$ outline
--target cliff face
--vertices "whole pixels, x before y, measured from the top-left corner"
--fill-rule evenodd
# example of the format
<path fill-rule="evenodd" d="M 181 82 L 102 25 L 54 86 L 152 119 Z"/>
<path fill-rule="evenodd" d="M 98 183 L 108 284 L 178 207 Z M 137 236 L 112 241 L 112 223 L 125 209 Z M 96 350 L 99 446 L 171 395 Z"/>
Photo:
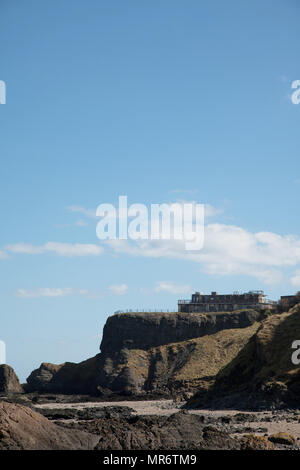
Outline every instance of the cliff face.
<path fill-rule="evenodd" d="M 129 349 L 147 349 L 171 343 L 183 341 L 216 333 L 221 330 L 247 327 L 262 318 L 262 314 L 252 310 L 245 310 L 245 311 L 229 313 L 213 313 L 207 314 L 191 313 L 138 313 L 116 314 L 108 318 L 104 328 L 102 342 L 100 348 L 102 353 L 107 354 L 113 352 L 119 351 L 124 348 Z"/>
<path fill-rule="evenodd" d="M 119 394 L 138 395 L 147 393 L 168 395 L 173 394 L 184 394 L 195 391 L 199 387 L 206 389 L 213 381 L 219 370 L 235 357 L 259 327 L 259 323 L 255 323 L 249 327 L 224 330 L 214 334 L 146 349 L 124 349 L 113 353 L 101 354 L 101 361 L 102 365 L 99 384 L 107 393 L 107 389 Z"/>
<path fill-rule="evenodd" d="M 206 394 L 201 390 L 191 399 L 188 406 L 193 407 L 212 406 L 237 406 L 247 408 L 263 408 L 291 406 L 300 406 L 300 367 L 292 363 L 291 357 L 293 352 L 292 343 L 296 340 L 300 340 L 300 304 L 292 308 L 288 313 L 272 315 L 263 321 L 257 331 L 227 366 L 217 374 L 215 382 Z"/>
<path fill-rule="evenodd" d="M 75 393 L 135 395 L 152 394 L 170 394 L 195 391 L 199 387 L 207 388 L 221 368 L 233 359 L 256 331 L 264 314 L 251 310 L 238 312 L 209 314 L 163 313 L 139 313 L 117 314 L 109 317 L 104 328 L 100 354 L 79 364 L 67 363 L 60 365 L 42 364 L 40 368 L 32 372 L 28 379 L 27 391 L 40 391 L 58 393 Z"/>

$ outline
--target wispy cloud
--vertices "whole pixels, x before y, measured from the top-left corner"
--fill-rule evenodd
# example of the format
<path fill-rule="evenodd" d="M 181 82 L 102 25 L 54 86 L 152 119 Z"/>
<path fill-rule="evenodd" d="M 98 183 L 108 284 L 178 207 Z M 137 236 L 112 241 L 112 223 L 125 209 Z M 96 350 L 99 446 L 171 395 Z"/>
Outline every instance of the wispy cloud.
<path fill-rule="evenodd" d="M 162 292 L 166 292 L 174 294 L 186 294 L 190 293 L 193 289 L 190 285 L 181 285 L 168 281 L 162 281 L 158 282 L 154 290 L 154 291 L 158 293 Z"/>
<path fill-rule="evenodd" d="M 47 253 L 53 253 L 60 256 L 67 257 L 90 256 L 97 256 L 103 253 L 103 249 L 101 246 L 93 244 L 85 244 L 77 243 L 73 244 L 69 243 L 53 242 L 48 242 L 43 245 L 35 245 L 28 243 L 21 243 L 13 244 L 5 246 L 5 250 L 13 253 L 20 254 L 26 254 L 35 255 Z"/>
<path fill-rule="evenodd" d="M 8 253 L 35 255 L 50 253 L 65 257 L 98 256 L 104 252 L 104 247 L 114 255 L 123 254 L 142 257 L 180 259 L 189 262 L 197 263 L 202 271 L 211 275 L 218 276 L 244 275 L 253 277 L 264 283 L 275 284 L 286 278 L 285 268 L 300 269 L 300 237 L 291 235 L 281 235 L 271 232 L 251 232 L 239 226 L 217 223 L 205 223 L 205 233 L 204 248 L 199 251 L 187 251 L 184 240 L 110 240 L 102 241 L 101 245 L 95 244 L 48 242 L 41 245 L 26 243 L 18 243 L 5 246 L 0 252 L 0 258 L 7 257 Z M 206 205 L 206 216 L 218 214 L 220 210 L 210 205 Z M 125 292 L 126 288 L 112 288 L 108 291 L 116 295 L 120 295 Z M 296 277 L 288 274 L 290 281 L 294 286 L 297 281 Z M 81 207 L 80 210 L 89 211 Z"/>
<path fill-rule="evenodd" d="M 108 289 L 111 293 L 118 296 L 122 295 L 127 294 L 128 290 L 128 286 L 125 284 L 119 284 L 114 285 L 110 285 Z"/>
<path fill-rule="evenodd" d="M 84 296 L 91 299 L 97 299 L 105 297 L 103 296 L 115 295 L 119 296 L 128 293 L 128 286 L 125 284 L 117 284 L 115 285 L 110 285 L 106 288 L 102 289 L 92 289 L 80 288 L 82 289 L 66 287 L 62 288 L 52 288 L 46 287 L 40 288 L 28 289 L 20 288 L 15 291 L 14 295 L 17 297 L 26 299 L 33 298 L 42 298 L 40 297 L 56 298 L 74 296 Z"/>
<path fill-rule="evenodd" d="M 96 209 L 89 209 L 85 208 L 82 206 L 73 205 L 71 206 L 67 206 L 67 210 L 74 213 L 80 213 L 89 218 L 97 219 L 96 218 Z"/>
<path fill-rule="evenodd" d="M 135 242 L 124 240 L 113 240 L 105 242 L 115 253 L 126 253 L 131 255 L 158 258 L 174 258 L 198 263 L 203 271 L 212 275 L 248 275 L 270 284 L 281 282 L 283 275 L 282 268 L 300 265 L 300 241 L 299 237 L 288 235 L 283 236 L 272 232 L 250 232 L 240 227 L 215 223 L 206 225 L 205 234 L 204 250 L 197 252 L 186 251 L 184 241 L 170 240 L 139 240 Z"/>
<path fill-rule="evenodd" d="M 15 294 L 17 297 L 24 298 L 50 297 L 54 298 L 59 297 L 63 297 L 73 295 L 87 295 L 88 291 L 84 289 L 61 288 L 39 288 L 35 289 L 18 289 Z"/>

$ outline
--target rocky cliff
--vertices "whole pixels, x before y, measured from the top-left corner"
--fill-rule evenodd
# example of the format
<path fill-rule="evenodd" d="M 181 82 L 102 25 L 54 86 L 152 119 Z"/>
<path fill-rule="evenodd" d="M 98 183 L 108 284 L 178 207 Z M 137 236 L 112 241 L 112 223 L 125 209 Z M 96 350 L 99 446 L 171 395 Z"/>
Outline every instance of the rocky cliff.
<path fill-rule="evenodd" d="M 100 349 L 103 354 L 114 353 L 123 349 L 139 349 L 146 350 L 150 348 L 200 337 L 213 334 L 226 329 L 244 328 L 249 326 L 263 317 L 263 315 L 253 310 L 246 310 L 229 313 L 211 313 L 207 314 L 193 313 L 138 313 L 116 314 L 108 318 L 104 327 L 102 343 Z"/>
<path fill-rule="evenodd" d="M 257 409 L 289 407 L 299 407 L 300 401 L 300 366 L 293 364 L 291 357 L 293 352 L 292 343 L 296 340 L 300 340 L 300 303 L 287 313 L 272 315 L 263 321 L 257 331 L 234 358 L 217 374 L 215 382 L 207 392 L 201 390 L 189 400 L 188 407 L 200 408 L 208 406 L 219 407 L 234 407 Z"/>
<path fill-rule="evenodd" d="M 26 390 L 56 393 L 83 393 L 108 395 L 112 394 L 125 395 L 146 395 L 153 394 L 168 395 L 195 391 L 198 387 L 207 388 L 211 383 L 220 369 L 226 365 L 235 357 L 257 330 L 264 314 L 252 310 L 240 311 L 242 312 L 201 314 L 171 313 L 139 313 L 117 314 L 109 317 L 104 328 L 100 354 L 79 364 L 69 363 L 58 365 L 44 363 L 28 377 Z"/>

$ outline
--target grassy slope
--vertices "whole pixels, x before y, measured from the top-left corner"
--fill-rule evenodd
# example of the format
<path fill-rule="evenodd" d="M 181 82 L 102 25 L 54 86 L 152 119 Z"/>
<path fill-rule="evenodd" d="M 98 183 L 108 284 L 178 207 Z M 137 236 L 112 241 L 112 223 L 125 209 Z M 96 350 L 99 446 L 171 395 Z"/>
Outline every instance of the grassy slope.
<path fill-rule="evenodd" d="M 117 361 L 111 369 L 112 375 L 117 376 L 126 368 L 130 369 L 131 374 L 142 379 L 140 383 L 144 381 L 148 381 L 147 389 L 153 390 L 161 388 L 165 386 L 168 389 L 174 389 L 193 390 L 200 386 L 206 388 L 211 384 L 219 370 L 225 366 L 235 357 L 248 341 L 255 333 L 259 327 L 260 323 L 255 323 L 247 328 L 235 329 L 220 331 L 215 334 L 176 343 L 173 343 L 154 348 L 147 351 L 135 349 L 127 351 L 126 359 L 121 362 Z"/>
<path fill-rule="evenodd" d="M 300 402 L 300 370 L 300 366 L 294 365 L 291 360 L 293 350 L 291 346 L 294 340 L 300 340 L 300 305 L 296 305 L 287 313 L 272 315 L 262 322 L 257 332 L 225 368 L 219 372 L 213 385 L 209 391 L 210 398 L 232 395 L 238 393 L 249 394 L 249 403 L 253 400 L 258 402 L 263 399 L 271 404 L 278 402 L 289 403 L 294 405 Z M 201 393 L 191 399 L 191 406 L 198 406 L 203 400 Z"/>

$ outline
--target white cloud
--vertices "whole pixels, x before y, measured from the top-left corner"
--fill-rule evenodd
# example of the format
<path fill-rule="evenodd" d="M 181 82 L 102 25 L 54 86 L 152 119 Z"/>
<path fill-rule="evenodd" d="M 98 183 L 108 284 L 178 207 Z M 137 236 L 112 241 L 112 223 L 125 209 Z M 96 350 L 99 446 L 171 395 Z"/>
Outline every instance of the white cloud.
<path fill-rule="evenodd" d="M 128 290 L 128 287 L 125 283 L 120 285 L 111 285 L 106 288 L 102 289 L 91 289 L 59 288 L 50 288 L 46 287 L 44 288 L 26 289 L 20 288 L 15 291 L 15 296 L 21 298 L 34 298 L 47 297 L 54 298 L 72 296 L 84 296 L 90 299 L 99 299 L 111 294 L 117 295 L 121 295 L 126 294 Z"/>
<path fill-rule="evenodd" d="M 1 250 L 0 251 L 0 259 L 4 259 L 8 258 L 8 255 L 5 251 Z"/>
<path fill-rule="evenodd" d="M 73 257 L 74 256 L 96 256 L 102 254 L 104 250 L 101 246 L 93 244 L 81 244 L 77 243 L 75 244 L 65 243 L 49 242 L 45 244 L 45 250 L 53 252 L 61 256 Z"/>
<path fill-rule="evenodd" d="M 128 286 L 125 284 L 121 284 L 119 285 L 110 285 L 108 288 L 108 289 L 112 294 L 117 295 L 123 295 L 127 293 L 128 291 Z"/>
<path fill-rule="evenodd" d="M 208 223 L 205 227 L 205 233 L 204 248 L 200 251 L 186 251 L 184 240 L 109 240 L 103 241 L 101 245 L 91 244 L 48 242 L 41 245 L 36 245 L 28 243 L 20 243 L 8 245 L 0 251 L 0 258 L 8 256 L 6 252 L 32 254 L 54 253 L 60 256 L 72 257 L 79 256 L 98 256 L 104 252 L 103 245 L 111 249 L 114 255 L 122 253 L 141 257 L 180 259 L 197 263 L 203 272 L 213 275 L 242 275 L 251 276 L 265 283 L 272 284 L 282 282 L 284 275 L 284 269 L 289 268 L 300 269 L 300 238 L 292 235 L 281 235 L 271 232 L 251 232 L 237 226 L 217 223 Z M 95 211 L 78 206 L 70 206 L 69 210 L 81 213 L 89 217 L 95 218 Z M 206 204 L 206 218 L 216 215 L 222 210 Z M 298 274 L 294 274 L 289 281 L 294 285 L 297 281 Z M 115 293 L 125 291 L 115 289 Z M 114 292 L 111 288 L 108 292 Z"/>
<path fill-rule="evenodd" d="M 88 209 L 81 206 L 77 206 L 76 205 L 72 206 L 68 206 L 67 209 L 68 211 L 76 213 L 80 213 L 84 215 L 89 218 L 93 218 L 96 219 L 96 209 Z"/>
<path fill-rule="evenodd" d="M 180 285 L 167 281 L 162 281 L 158 282 L 154 290 L 159 293 L 160 292 L 168 292 L 174 294 L 186 294 L 190 293 L 193 289 L 191 286 L 187 285 Z"/>
<path fill-rule="evenodd" d="M 22 298 L 28 298 L 49 297 L 63 297 L 73 295 L 85 295 L 89 292 L 84 289 L 61 288 L 39 288 L 30 290 L 26 289 L 17 289 L 15 296 Z"/>
<path fill-rule="evenodd" d="M 29 243 L 15 243 L 17 244 L 12 244 L 5 246 L 5 249 L 11 252 L 18 254 L 41 254 L 45 251 L 43 247 L 43 246 L 34 245 Z"/>
<path fill-rule="evenodd" d="M 249 275 L 267 283 L 276 283 L 282 281 L 282 268 L 300 265 L 300 238 L 289 235 L 284 236 L 269 232 L 261 232 L 253 233 L 237 226 L 214 223 L 206 225 L 204 247 L 202 251 L 194 252 L 185 250 L 184 241 L 166 240 L 139 240 L 135 242 L 124 240 L 111 240 L 106 242 L 116 253 L 126 253 L 132 255 L 159 258 L 171 258 L 187 260 L 198 263 L 204 272 L 214 275 Z"/>
<path fill-rule="evenodd" d="M 30 255 L 43 254 L 49 252 L 55 253 L 60 256 L 70 257 L 83 256 L 96 256 L 102 254 L 104 250 L 101 246 L 93 244 L 83 244 L 77 243 L 73 244 L 69 243 L 52 242 L 48 242 L 43 245 L 35 245 L 28 243 L 20 243 L 8 245 L 4 248 L 12 253 L 25 254 L 32 254 Z"/>

